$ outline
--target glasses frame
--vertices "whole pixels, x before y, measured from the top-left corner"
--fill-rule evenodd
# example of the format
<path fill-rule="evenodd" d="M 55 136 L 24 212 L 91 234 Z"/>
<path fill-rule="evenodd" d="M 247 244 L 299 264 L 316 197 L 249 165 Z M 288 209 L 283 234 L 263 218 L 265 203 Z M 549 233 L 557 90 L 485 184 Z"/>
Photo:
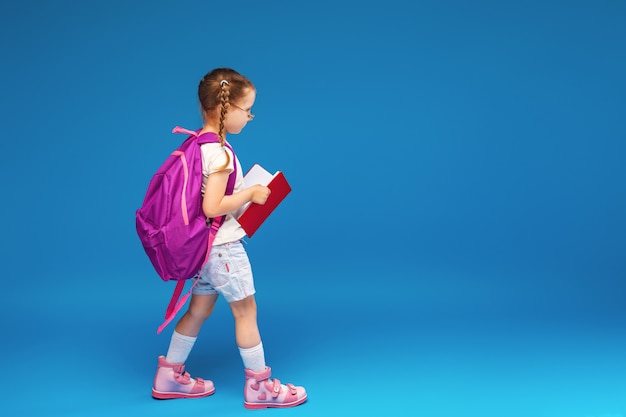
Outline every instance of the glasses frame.
<path fill-rule="evenodd" d="M 237 109 L 238 109 L 247 113 L 248 117 L 249 120 L 253 120 L 255 117 L 255 116 L 250 110 L 246 110 L 239 106 L 233 103 L 229 103 L 229 104 Z"/>

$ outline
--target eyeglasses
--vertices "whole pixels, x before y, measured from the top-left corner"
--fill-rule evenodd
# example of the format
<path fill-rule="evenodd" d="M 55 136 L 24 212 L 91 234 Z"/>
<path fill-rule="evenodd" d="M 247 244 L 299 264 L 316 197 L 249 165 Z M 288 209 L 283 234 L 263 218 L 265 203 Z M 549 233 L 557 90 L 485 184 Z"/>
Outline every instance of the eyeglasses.
<path fill-rule="evenodd" d="M 233 103 L 228 103 L 234 107 L 247 113 L 249 120 L 253 120 L 255 116 L 256 115 L 252 114 L 250 110 L 246 110 L 239 106 Z"/>

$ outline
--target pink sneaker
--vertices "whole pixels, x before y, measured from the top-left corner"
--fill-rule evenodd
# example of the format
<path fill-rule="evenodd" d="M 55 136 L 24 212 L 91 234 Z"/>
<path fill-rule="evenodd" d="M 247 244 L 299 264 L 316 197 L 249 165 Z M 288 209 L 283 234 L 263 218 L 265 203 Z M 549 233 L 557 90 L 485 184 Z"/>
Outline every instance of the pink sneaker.
<path fill-rule="evenodd" d="M 246 381 L 244 392 L 244 407 L 248 409 L 277 408 L 284 408 L 296 406 L 303 403 L 307 400 L 306 390 L 302 387 L 291 384 L 282 385 L 278 379 L 268 379 L 271 375 L 271 368 L 267 367 L 264 371 L 258 372 L 254 372 L 249 369 L 245 369 Z"/>
<path fill-rule="evenodd" d="M 208 396 L 215 392 L 214 384 L 211 381 L 200 378 L 191 378 L 189 373 L 185 372 L 184 364 L 176 364 L 168 363 L 163 355 L 158 358 L 158 368 L 156 373 L 152 390 L 152 396 L 157 399 L 194 398 L 198 398 Z"/>

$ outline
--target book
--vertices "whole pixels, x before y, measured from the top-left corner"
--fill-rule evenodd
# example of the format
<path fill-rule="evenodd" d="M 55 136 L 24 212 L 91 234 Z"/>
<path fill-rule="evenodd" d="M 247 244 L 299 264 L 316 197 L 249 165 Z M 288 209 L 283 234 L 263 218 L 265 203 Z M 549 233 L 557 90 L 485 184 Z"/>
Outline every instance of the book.
<path fill-rule="evenodd" d="M 257 184 L 267 186 L 271 191 L 267 201 L 263 205 L 250 202 L 242 208 L 241 214 L 236 218 L 249 238 L 253 235 L 274 210 L 285 198 L 291 192 L 291 188 L 282 172 L 278 171 L 273 174 L 270 173 L 258 164 L 254 164 L 244 176 L 244 189 Z"/>

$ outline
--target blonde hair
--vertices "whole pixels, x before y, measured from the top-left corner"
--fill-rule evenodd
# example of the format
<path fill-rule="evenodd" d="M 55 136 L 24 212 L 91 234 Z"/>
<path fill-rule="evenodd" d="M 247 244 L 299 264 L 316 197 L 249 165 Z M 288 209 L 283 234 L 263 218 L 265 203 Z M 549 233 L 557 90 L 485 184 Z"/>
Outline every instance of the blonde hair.
<path fill-rule="evenodd" d="M 198 96 L 203 116 L 205 120 L 211 115 L 215 114 L 215 109 L 219 107 L 218 132 L 221 146 L 223 147 L 226 155 L 226 163 L 219 170 L 225 169 L 230 163 L 230 154 L 226 151 L 225 144 L 225 137 L 226 135 L 224 122 L 230 105 L 231 99 L 236 102 L 250 90 L 255 88 L 249 79 L 230 68 L 216 68 L 205 75 L 199 83 L 198 92 Z"/>

